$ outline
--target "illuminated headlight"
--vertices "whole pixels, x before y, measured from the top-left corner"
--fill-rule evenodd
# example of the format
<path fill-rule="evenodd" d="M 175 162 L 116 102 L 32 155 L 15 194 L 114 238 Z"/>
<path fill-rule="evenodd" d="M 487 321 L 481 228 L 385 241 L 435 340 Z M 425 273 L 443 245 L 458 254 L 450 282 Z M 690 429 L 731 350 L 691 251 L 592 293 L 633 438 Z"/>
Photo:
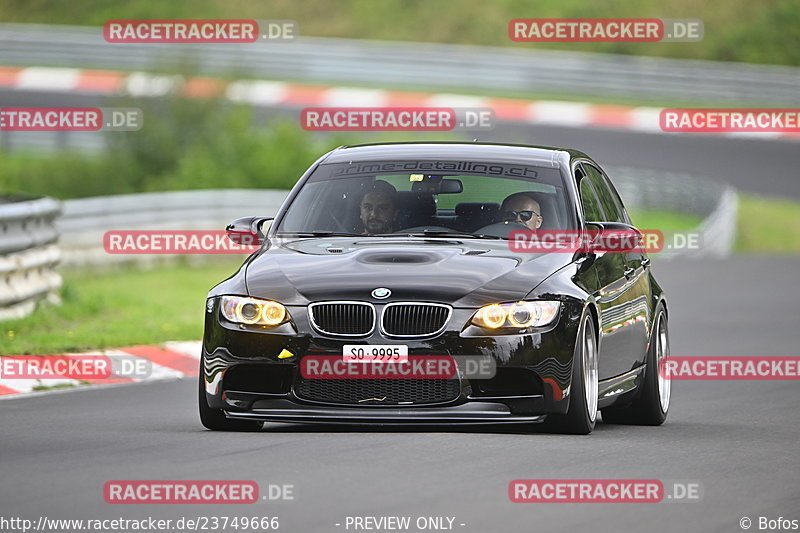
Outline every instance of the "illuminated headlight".
<path fill-rule="evenodd" d="M 521 301 L 512 303 L 498 304 L 493 304 L 480 308 L 472 318 L 471 323 L 478 326 L 489 329 L 538 327 L 548 325 L 556 319 L 561 303 L 557 301 Z"/>
<path fill-rule="evenodd" d="M 281 304 L 274 301 L 232 296 L 223 296 L 221 299 L 221 310 L 224 317 L 229 321 L 242 324 L 255 325 L 260 325 L 272 327 L 277 326 L 289 321 L 290 317 L 285 307 Z"/>

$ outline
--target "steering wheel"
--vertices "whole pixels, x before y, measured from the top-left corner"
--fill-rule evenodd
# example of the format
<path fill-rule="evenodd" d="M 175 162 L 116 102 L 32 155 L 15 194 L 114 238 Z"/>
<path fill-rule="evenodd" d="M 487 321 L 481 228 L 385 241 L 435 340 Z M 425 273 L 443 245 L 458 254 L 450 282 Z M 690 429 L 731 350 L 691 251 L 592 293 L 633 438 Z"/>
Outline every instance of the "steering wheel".
<path fill-rule="evenodd" d="M 336 231 L 339 232 L 350 232 L 346 228 L 346 226 L 337 216 L 332 207 L 327 207 L 327 213 L 337 226 Z"/>

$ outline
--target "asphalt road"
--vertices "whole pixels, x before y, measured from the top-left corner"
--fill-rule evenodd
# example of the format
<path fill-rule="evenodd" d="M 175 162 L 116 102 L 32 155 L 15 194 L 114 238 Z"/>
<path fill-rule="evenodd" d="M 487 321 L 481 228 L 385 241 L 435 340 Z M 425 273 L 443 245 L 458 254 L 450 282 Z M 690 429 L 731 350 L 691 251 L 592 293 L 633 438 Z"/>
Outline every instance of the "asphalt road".
<path fill-rule="evenodd" d="M 599 425 L 593 435 L 582 437 L 537 433 L 527 434 L 519 428 L 437 430 L 421 429 L 391 430 L 270 424 L 259 434 L 216 433 L 202 430 L 196 413 L 194 380 L 186 380 L 75 391 L 0 402 L 0 516 L 67 518 L 169 518 L 224 515 L 279 516 L 281 532 L 343 532 L 346 516 L 454 516 L 456 532 L 603 531 L 740 532 L 739 518 L 751 517 L 756 531 L 759 517 L 800 519 L 800 462 L 795 447 L 800 438 L 800 385 L 796 382 L 675 382 L 670 418 L 661 428 Z M 672 355 L 797 355 L 798 315 L 793 297 L 800 258 L 738 257 L 724 260 L 675 261 L 653 265 L 670 298 Z M 703 500 L 690 503 L 624 504 L 513 504 L 506 495 L 509 481 L 519 478 L 642 478 L 702 483 Z M 295 501 L 264 502 L 243 506 L 108 505 L 103 501 L 102 484 L 113 479 L 254 479 L 263 491 L 268 483 L 295 485 Z"/>

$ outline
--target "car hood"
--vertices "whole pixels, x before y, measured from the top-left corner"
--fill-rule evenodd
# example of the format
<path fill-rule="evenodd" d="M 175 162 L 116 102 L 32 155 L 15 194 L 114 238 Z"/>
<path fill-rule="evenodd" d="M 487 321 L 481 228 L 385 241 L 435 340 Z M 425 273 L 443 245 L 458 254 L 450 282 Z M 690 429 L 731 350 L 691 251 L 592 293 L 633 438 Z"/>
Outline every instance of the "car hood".
<path fill-rule="evenodd" d="M 253 259 L 246 269 L 246 283 L 249 296 L 276 300 L 288 305 L 305 305 L 310 302 L 330 300 L 386 301 L 428 301 L 446 303 L 459 307 L 474 307 L 494 302 L 520 300 L 548 276 L 571 261 L 573 256 L 567 253 L 521 254 L 510 252 L 507 241 L 417 239 L 401 240 L 363 237 L 359 238 L 313 238 L 272 243 L 271 247 Z M 390 288 L 391 296 L 385 300 L 378 300 L 370 295 L 374 288 Z"/>

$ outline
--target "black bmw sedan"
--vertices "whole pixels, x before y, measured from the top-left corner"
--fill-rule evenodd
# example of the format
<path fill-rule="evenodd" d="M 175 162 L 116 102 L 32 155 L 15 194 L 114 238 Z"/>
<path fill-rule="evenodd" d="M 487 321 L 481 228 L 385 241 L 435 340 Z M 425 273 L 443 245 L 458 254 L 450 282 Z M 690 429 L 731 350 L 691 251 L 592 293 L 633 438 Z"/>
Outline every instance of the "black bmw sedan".
<path fill-rule="evenodd" d="M 637 232 L 607 174 L 584 153 L 568 149 L 499 144 L 457 143 L 391 143 L 341 147 L 324 155 L 299 179 L 275 217 L 243 217 L 227 226 L 231 238 L 254 234 L 261 245 L 233 276 L 214 287 L 207 298 L 199 390 L 200 416 L 205 427 L 216 430 L 257 430 L 266 421 L 316 423 L 440 425 L 502 423 L 543 424 L 567 433 L 586 434 L 593 430 L 599 411 L 605 423 L 658 425 L 665 421 L 670 401 L 670 380 L 658 370 L 669 351 L 666 299 L 652 273 L 647 253 L 636 247 L 614 252 L 593 247 L 533 251 L 514 246 L 514 235 L 547 231 L 623 230 Z"/>

